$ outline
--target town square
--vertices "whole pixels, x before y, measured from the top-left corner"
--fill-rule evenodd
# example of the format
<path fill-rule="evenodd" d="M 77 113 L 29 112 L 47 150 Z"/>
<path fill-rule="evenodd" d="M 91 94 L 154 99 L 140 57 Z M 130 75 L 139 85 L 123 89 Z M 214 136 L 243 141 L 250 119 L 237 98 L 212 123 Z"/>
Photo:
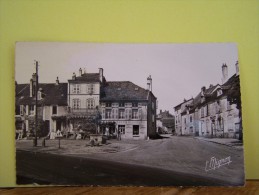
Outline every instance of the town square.
<path fill-rule="evenodd" d="M 72 45 L 73 48 L 69 54 L 69 44 L 56 44 L 24 43 L 17 43 L 16 61 L 17 73 L 15 87 L 16 164 L 17 184 L 54 185 L 95 185 L 112 186 L 116 185 L 139 186 L 242 186 L 244 182 L 244 167 L 242 117 L 238 58 L 235 45 L 197 45 L 169 45 L 86 44 Z M 74 60 L 80 64 L 86 60 L 99 61 L 104 66 L 86 65 L 77 65 L 77 69 L 69 64 Z M 196 72 L 190 69 L 192 60 L 203 69 Z M 206 63 L 211 60 L 219 61 L 212 68 L 207 68 Z M 122 70 L 116 63 L 135 63 L 135 65 L 125 65 Z M 50 64 L 44 68 L 44 63 L 54 63 L 50 60 L 58 63 L 52 70 Z M 28 67 L 28 71 L 23 76 L 20 67 Z M 109 57 L 113 54 L 119 54 L 124 57 Z M 159 67 L 156 63 L 160 61 L 166 65 Z M 212 59 L 201 58 L 205 53 Z M 50 53 L 51 45 L 56 53 Z M 177 62 L 183 66 L 171 65 Z M 64 50 L 68 56 L 64 58 Z M 55 74 L 51 80 L 49 75 Z M 36 57 L 44 60 L 32 59 Z M 143 65 L 150 63 L 150 67 Z M 208 52 L 211 47 L 213 52 Z M 172 74 L 165 70 L 171 70 Z"/>

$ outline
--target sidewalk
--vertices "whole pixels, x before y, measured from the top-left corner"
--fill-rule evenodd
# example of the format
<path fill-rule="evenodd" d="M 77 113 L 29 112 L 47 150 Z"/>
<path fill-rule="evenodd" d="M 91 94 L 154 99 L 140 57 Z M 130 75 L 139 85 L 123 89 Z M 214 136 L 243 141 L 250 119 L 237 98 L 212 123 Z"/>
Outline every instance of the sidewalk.
<path fill-rule="evenodd" d="M 242 149 L 243 148 L 243 144 L 240 140 L 231 138 L 213 138 L 197 137 L 193 137 L 196 139 L 203 140 L 209 142 L 215 143 L 228 146 L 231 147 L 238 148 Z"/>
<path fill-rule="evenodd" d="M 38 139 L 38 146 L 33 148 L 33 144 L 32 140 L 17 140 L 16 142 L 16 146 L 17 150 L 40 152 L 58 154 L 88 154 L 107 153 L 111 153 L 122 152 L 135 149 L 138 147 L 138 143 L 127 143 L 115 140 L 108 140 L 106 144 L 99 146 L 97 146 L 91 147 L 89 143 L 91 141 L 87 140 L 68 140 L 64 139 L 60 140 L 60 149 L 59 146 L 58 140 L 46 140 L 46 147 L 42 147 L 42 139 Z"/>

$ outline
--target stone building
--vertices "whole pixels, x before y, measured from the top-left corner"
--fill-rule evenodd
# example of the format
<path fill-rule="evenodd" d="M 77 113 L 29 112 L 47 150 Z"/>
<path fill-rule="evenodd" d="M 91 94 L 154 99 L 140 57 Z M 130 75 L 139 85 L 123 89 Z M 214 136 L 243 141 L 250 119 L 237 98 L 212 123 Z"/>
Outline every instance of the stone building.
<path fill-rule="evenodd" d="M 66 127 L 66 123 L 65 116 L 67 112 L 67 83 L 59 83 L 58 77 L 55 83 L 42 83 L 38 85 L 38 93 L 36 94 L 35 91 L 36 76 L 37 75 L 33 74 L 29 84 L 17 84 L 16 82 L 15 89 L 16 95 L 15 118 L 16 130 L 23 131 L 23 134 L 29 136 L 34 133 L 35 129 L 35 122 L 36 100 L 36 95 L 38 99 L 37 108 L 38 119 L 40 128 L 44 131 L 40 132 L 39 136 L 46 136 L 50 130 L 56 131 L 57 129 L 62 130 Z"/>
<path fill-rule="evenodd" d="M 175 116 L 170 113 L 170 112 L 166 110 L 164 111 L 160 110 L 160 111 L 157 115 L 157 128 L 158 133 L 167 133 L 174 134 L 175 132 Z"/>
<path fill-rule="evenodd" d="M 38 99 L 38 117 L 45 126 L 41 128 L 47 133 L 51 131 L 55 132 L 59 130 L 72 133 L 78 131 L 92 133 L 107 133 L 107 129 L 109 135 L 117 135 L 119 130 L 122 139 L 147 139 L 151 136 L 154 136 L 156 132 L 156 104 L 157 100 L 152 91 L 152 79 L 150 75 L 147 79 L 147 88 L 145 89 L 129 81 L 125 81 L 107 82 L 103 74 L 103 70 L 101 67 L 98 73 L 87 73 L 80 68 L 78 77 L 74 72 L 68 83 L 59 83 L 58 77 L 56 83 L 43 84 L 39 84 Z M 35 117 L 35 73 L 29 84 L 16 84 L 16 130 L 22 130 L 26 132 L 33 132 Z"/>
<path fill-rule="evenodd" d="M 175 109 L 175 114 L 176 118 L 175 125 L 177 135 L 188 135 L 210 137 L 227 137 L 238 138 L 242 132 L 242 129 L 240 113 L 240 109 L 238 109 L 236 104 L 232 104 L 228 98 L 229 91 L 235 82 L 239 82 L 239 78 L 238 63 L 236 63 L 236 74 L 235 74 L 229 78 L 228 75 L 228 68 L 226 64 L 223 64 L 222 69 L 222 84 L 211 85 L 207 88 L 202 86 L 201 90 L 195 97 L 188 100 L 185 100 L 180 104 L 174 107 Z"/>

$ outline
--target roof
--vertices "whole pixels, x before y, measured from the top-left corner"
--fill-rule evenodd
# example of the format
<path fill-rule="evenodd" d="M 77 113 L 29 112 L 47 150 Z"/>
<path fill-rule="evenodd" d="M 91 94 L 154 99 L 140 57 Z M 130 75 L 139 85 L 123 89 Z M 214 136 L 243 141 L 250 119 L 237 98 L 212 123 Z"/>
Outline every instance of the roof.
<path fill-rule="evenodd" d="M 177 111 L 179 107 L 180 108 L 183 103 L 188 102 L 194 98 L 191 98 L 187 100 L 185 98 L 183 102 L 174 107 L 176 111 L 177 108 Z"/>
<path fill-rule="evenodd" d="M 105 101 L 124 100 L 147 100 L 148 95 L 148 91 L 129 81 L 114 81 L 110 82 L 107 82 L 101 90 L 101 101 Z"/>
<path fill-rule="evenodd" d="M 77 81 L 82 82 L 100 82 L 100 77 L 99 73 L 86 73 L 82 74 L 82 76 L 76 76 L 76 79 L 74 80 L 72 79 L 67 81 L 72 82 L 79 82 Z"/>
<path fill-rule="evenodd" d="M 38 85 L 39 90 L 41 87 L 44 98 L 38 101 L 39 104 L 50 105 L 67 105 L 67 83 L 59 83 L 57 86 L 55 83 L 51 83 L 45 84 L 47 83 L 43 83 Z M 30 97 L 30 84 L 17 84 L 16 87 L 16 104 L 19 105 L 34 105 L 35 103 L 35 97 Z"/>
<path fill-rule="evenodd" d="M 234 74 L 234 75 L 227 80 L 222 86 L 223 86 L 223 88 L 234 84 L 235 82 L 239 82 L 239 75 Z"/>
<path fill-rule="evenodd" d="M 158 112 L 158 117 L 165 118 L 173 118 L 174 116 L 170 113 L 168 112 L 170 111 L 166 111 L 166 110 L 162 112 L 161 109 L 159 114 Z"/>

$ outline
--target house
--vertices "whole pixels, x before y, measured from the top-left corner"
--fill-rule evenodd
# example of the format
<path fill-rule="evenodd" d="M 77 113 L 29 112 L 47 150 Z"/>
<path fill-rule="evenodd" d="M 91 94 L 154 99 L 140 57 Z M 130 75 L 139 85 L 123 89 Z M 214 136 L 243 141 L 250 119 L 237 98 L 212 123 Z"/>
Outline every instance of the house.
<path fill-rule="evenodd" d="M 166 110 L 164 111 L 160 110 L 159 114 L 157 116 L 157 125 L 158 133 L 161 129 L 161 132 L 169 133 L 172 134 L 170 133 L 175 133 L 175 117 L 170 113 L 168 113 L 170 112 Z"/>
<path fill-rule="evenodd" d="M 175 126 L 177 135 L 188 135 L 210 137 L 225 137 L 238 138 L 242 132 L 241 129 L 241 125 L 240 108 L 236 107 L 238 105 L 231 102 L 228 97 L 229 92 L 234 83 L 239 83 L 239 78 L 238 63 L 236 63 L 236 73 L 228 79 L 228 68 L 226 64 L 222 64 L 222 84 L 211 85 L 207 88 L 202 86 L 201 90 L 195 97 L 188 100 L 185 100 L 180 104 L 174 107 L 176 119 L 175 120 Z"/>
<path fill-rule="evenodd" d="M 15 84 L 16 100 L 15 119 L 16 130 L 20 131 L 22 130 L 24 135 L 30 136 L 34 134 L 35 126 L 36 97 L 36 94 L 38 99 L 37 106 L 37 110 L 39 125 L 41 129 L 39 136 L 46 136 L 50 130 L 56 131 L 57 130 L 63 130 L 66 126 L 65 120 L 65 116 L 67 112 L 67 83 L 59 83 L 58 77 L 55 83 L 42 83 L 38 85 L 38 93 L 35 92 L 36 78 L 36 74 L 33 74 L 29 84 Z"/>
<path fill-rule="evenodd" d="M 129 81 L 107 81 L 103 74 L 103 70 L 101 67 L 98 73 L 87 73 L 80 68 L 78 77 L 74 72 L 68 83 L 59 83 L 58 77 L 56 83 L 51 84 L 39 84 L 38 99 L 38 117 L 43 123 L 42 131 L 47 132 L 60 130 L 67 132 L 71 132 L 79 131 L 91 133 L 102 133 L 116 136 L 119 130 L 122 139 L 147 139 L 151 136 L 154 136 L 156 132 L 156 104 L 157 100 L 152 91 L 152 79 L 150 75 L 147 79 L 147 88 L 145 89 Z M 22 129 L 26 132 L 33 132 L 35 117 L 35 73 L 29 84 L 16 84 L 16 105 L 17 109 L 16 122 L 16 130 Z M 23 108 L 25 107 L 28 112 L 24 113 Z"/>

